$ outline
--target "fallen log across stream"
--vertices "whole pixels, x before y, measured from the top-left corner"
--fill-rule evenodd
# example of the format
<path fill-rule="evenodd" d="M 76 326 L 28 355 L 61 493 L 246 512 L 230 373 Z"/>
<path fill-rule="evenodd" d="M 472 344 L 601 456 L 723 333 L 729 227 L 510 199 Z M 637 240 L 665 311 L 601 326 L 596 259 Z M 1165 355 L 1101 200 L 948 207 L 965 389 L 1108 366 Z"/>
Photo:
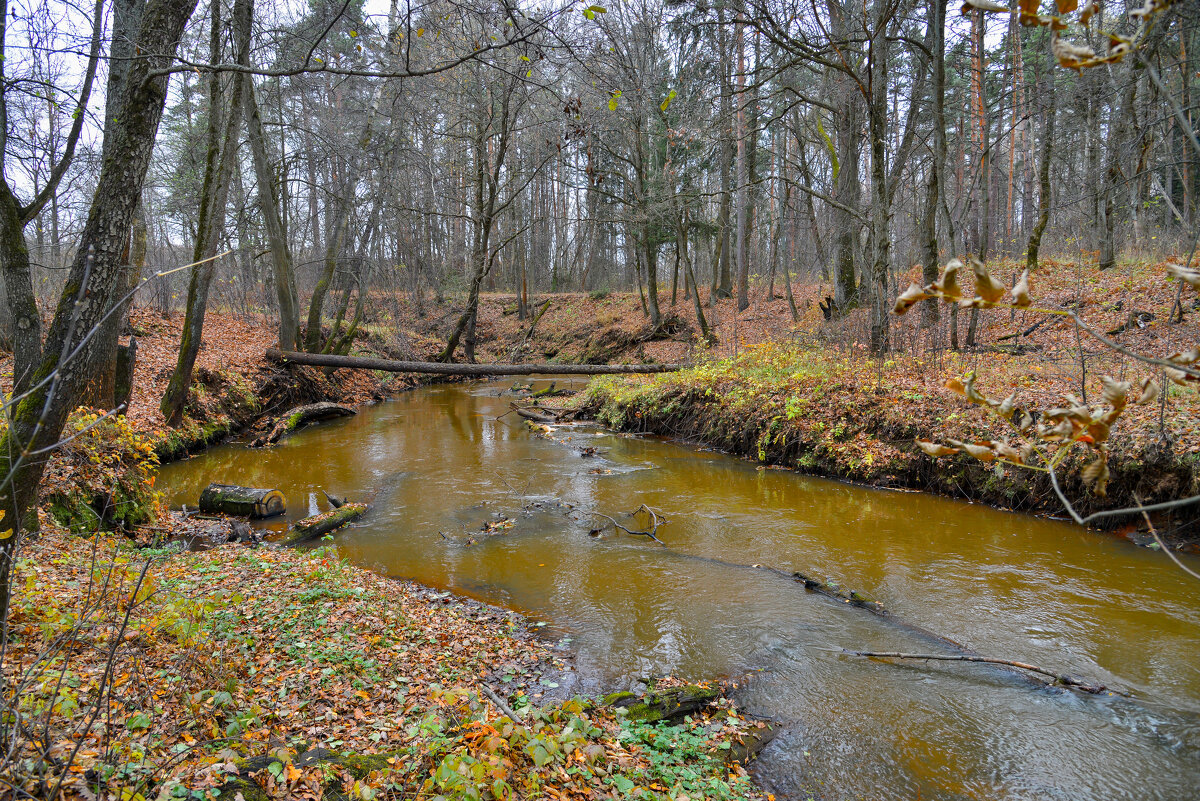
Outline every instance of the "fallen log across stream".
<path fill-rule="evenodd" d="M 376 358 L 304 353 L 271 349 L 265 352 L 266 358 L 277 363 L 291 363 L 309 366 L 360 369 L 441 375 L 474 376 L 493 376 L 547 374 L 576 375 L 633 374 L 675 372 L 687 366 L 682 364 L 640 364 L 618 365 L 562 364 L 465 364 L 392 360 Z"/>

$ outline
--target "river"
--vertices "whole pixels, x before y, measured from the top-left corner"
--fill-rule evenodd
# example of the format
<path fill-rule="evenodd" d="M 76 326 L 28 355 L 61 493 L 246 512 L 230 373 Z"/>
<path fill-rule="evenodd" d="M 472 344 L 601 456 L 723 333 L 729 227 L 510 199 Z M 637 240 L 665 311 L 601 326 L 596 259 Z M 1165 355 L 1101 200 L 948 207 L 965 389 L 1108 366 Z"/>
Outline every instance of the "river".
<path fill-rule="evenodd" d="M 687 445 L 584 427 L 556 429 L 550 438 L 535 436 L 509 409 L 511 381 L 422 388 L 340 420 L 303 430 L 274 449 L 253 450 L 231 443 L 163 468 L 160 479 L 173 506 L 192 504 L 209 481 L 279 488 L 289 500 L 289 521 L 326 509 L 320 490 L 376 504 L 368 519 L 335 535 L 342 554 L 360 565 L 521 611 L 544 622 L 575 649 L 579 691 L 592 693 L 632 687 L 640 676 L 742 677 L 737 699 L 745 709 L 783 723 L 783 733 L 761 754 L 756 773 L 782 799 L 1187 799 L 1200 797 L 1200 585 L 1156 552 L 1077 526 L 916 493 L 890 492 L 806 477 Z M 880 601 L 895 618 L 961 643 L 977 652 L 1079 675 L 1131 694 L 1095 696 L 1038 687 L 1007 670 L 958 662 L 884 662 L 846 656 L 841 649 L 950 653 L 942 644 L 904 626 L 817 594 L 769 568 L 801 572 Z M 623 515 L 643 503 L 667 517 L 656 542 L 611 529 L 591 535 L 606 514 L 637 530 Z"/>

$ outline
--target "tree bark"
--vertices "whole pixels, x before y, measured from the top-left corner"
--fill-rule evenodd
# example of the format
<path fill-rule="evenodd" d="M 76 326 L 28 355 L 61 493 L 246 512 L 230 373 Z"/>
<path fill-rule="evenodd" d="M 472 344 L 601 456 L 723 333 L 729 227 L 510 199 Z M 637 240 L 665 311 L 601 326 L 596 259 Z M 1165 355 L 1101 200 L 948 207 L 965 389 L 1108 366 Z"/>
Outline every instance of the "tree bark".
<path fill-rule="evenodd" d="M 1044 123 L 1042 144 L 1038 169 L 1039 191 L 1039 215 L 1028 241 L 1026 255 L 1026 268 L 1032 272 L 1038 268 L 1038 258 L 1042 237 L 1048 224 L 1051 205 L 1050 171 L 1057 107 L 1053 67 L 1046 76 L 1047 88 L 1047 107 L 1044 111 Z"/>
<path fill-rule="evenodd" d="M 833 197 L 838 203 L 831 211 L 831 226 L 834 232 L 834 263 L 831 271 L 833 276 L 835 314 L 843 314 L 858 303 L 858 290 L 855 273 L 855 251 L 859 223 L 848 210 L 859 206 L 859 163 L 860 141 L 857 94 L 852 76 L 836 69 L 834 77 L 835 102 L 841 105 L 835 116 L 835 136 L 836 140 Z M 842 52 L 842 59 L 847 65 L 857 62 L 857 48 L 852 44 L 845 9 L 835 0 L 827 0 L 834 38 Z"/>
<path fill-rule="evenodd" d="M 929 10 L 929 27 L 932 35 L 933 79 L 931 90 L 933 137 L 930 171 L 927 189 L 925 206 L 921 224 L 921 235 L 924 252 L 922 267 L 922 278 L 925 285 L 933 283 L 938 279 L 940 270 L 940 254 L 937 236 L 937 218 L 941 200 L 941 194 L 944 190 L 942 177 L 945 169 L 946 143 L 944 98 L 945 88 L 945 26 L 948 0 L 933 0 Z M 922 304 L 922 325 L 928 328 L 937 324 L 939 317 L 938 299 L 930 299 Z"/>
<path fill-rule="evenodd" d="M 875 0 L 876 6 L 873 35 L 870 44 L 870 92 L 869 129 L 871 140 L 872 204 L 872 229 L 873 255 L 871 278 L 872 284 L 870 326 L 870 351 L 877 356 L 890 350 L 890 304 L 888 300 L 888 279 L 890 267 L 890 197 L 886 164 L 887 96 L 889 58 L 888 31 L 888 3 L 884 0 Z"/>
<path fill-rule="evenodd" d="M 271 517 L 283 514 L 286 510 L 286 502 L 282 493 L 276 489 L 256 488 L 216 483 L 211 483 L 202 492 L 198 499 L 199 511 L 211 514 L 227 514 L 258 519 Z"/>
<path fill-rule="evenodd" d="M 216 255 L 223 234 L 228 190 L 237 156 L 243 107 L 243 95 L 248 76 L 243 72 L 235 72 L 231 80 L 231 92 L 228 107 L 223 107 L 217 82 L 221 74 L 214 72 L 210 98 L 210 116 L 215 116 L 218 109 L 222 110 L 224 130 L 220 140 L 209 139 L 209 160 L 218 164 L 217 168 L 207 175 L 201 199 L 201 210 L 194 259 L 197 263 L 191 271 L 183 333 L 177 363 L 159 407 L 168 425 L 175 427 L 182 423 L 196 358 L 201 345 L 209 292 L 216 267 Z M 235 0 L 233 12 L 236 63 L 248 67 L 252 8 L 249 0 Z M 212 40 L 218 49 L 214 55 L 219 56 L 219 30 Z M 221 0 L 213 0 L 213 13 L 216 17 Z"/>
<path fill-rule="evenodd" d="M 292 256 L 279 208 L 279 195 L 269 161 L 260 113 L 252 81 L 248 80 L 245 93 L 245 114 L 247 126 L 247 138 L 250 146 L 258 189 L 258 204 L 271 251 L 276 295 L 279 308 L 279 343 L 282 350 L 295 350 L 299 336 L 299 303 Z"/>
<path fill-rule="evenodd" d="M 748 293 L 749 252 L 748 254 L 749 176 L 746 148 L 745 93 L 745 75 L 746 65 L 743 23 L 739 21 L 736 27 L 738 61 L 736 81 L 736 128 L 737 158 L 736 162 L 737 198 L 736 218 L 737 230 L 737 311 L 743 311 L 749 306 Z"/>
<path fill-rule="evenodd" d="M 93 367 L 80 355 L 112 302 L 122 273 L 122 258 L 130 233 L 166 97 L 168 72 L 186 22 L 194 9 L 195 0 L 151 0 L 146 4 L 137 38 L 138 50 L 129 60 L 128 80 L 114 125 L 105 133 L 113 157 L 104 161 L 75 256 L 27 396 L 16 404 L 8 430 L 0 435 L 0 474 L 12 477 L 0 495 L 0 505 L 14 533 L 0 539 L 0 621 L 7 621 L 13 549 L 23 529 L 36 528 L 36 493 L 49 455 Z"/>

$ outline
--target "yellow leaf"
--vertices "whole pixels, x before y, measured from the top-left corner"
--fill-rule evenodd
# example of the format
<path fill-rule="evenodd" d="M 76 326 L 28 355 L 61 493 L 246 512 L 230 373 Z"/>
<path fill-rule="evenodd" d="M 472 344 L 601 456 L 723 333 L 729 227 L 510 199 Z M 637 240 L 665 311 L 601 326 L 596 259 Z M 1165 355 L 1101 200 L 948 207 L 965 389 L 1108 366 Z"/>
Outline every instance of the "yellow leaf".
<path fill-rule="evenodd" d="M 5 540 L 11 538 L 14 533 L 14 529 L 10 528 L 0 533 L 0 540 Z"/>
<path fill-rule="evenodd" d="M 1026 269 L 1011 292 L 1014 299 L 1014 305 L 1021 309 L 1030 306 L 1032 302 L 1029 293 L 1029 271 Z"/>
<path fill-rule="evenodd" d="M 999 301 L 1006 292 L 1004 286 L 990 275 L 982 261 L 973 256 L 968 259 L 976 278 L 976 293 L 986 304 L 993 304 Z"/>
<path fill-rule="evenodd" d="M 1161 390 L 1159 384 L 1153 378 L 1147 377 L 1139 385 L 1140 389 L 1140 393 L 1135 403 L 1139 405 L 1143 405 L 1151 403 L 1158 398 Z"/>
<path fill-rule="evenodd" d="M 932 296 L 926 293 L 920 285 L 914 282 L 910 284 L 909 288 L 897 298 L 896 302 L 893 309 L 893 313 L 897 315 L 904 315 L 910 307 L 919 301 L 927 299 Z"/>
<path fill-rule="evenodd" d="M 941 444 L 918 438 L 914 441 L 920 449 L 928 455 L 932 457 L 936 457 L 956 454 L 960 451 L 958 449 L 942 445 Z"/>
<path fill-rule="evenodd" d="M 980 445 L 953 439 L 946 440 L 952 445 L 965 451 L 973 457 L 981 461 L 988 462 L 995 461 L 996 455 L 992 448 L 990 442 L 986 445 Z"/>
<path fill-rule="evenodd" d="M 961 297 L 961 290 L 957 283 L 957 272 L 963 266 L 961 261 L 955 258 L 947 263 L 939 280 L 929 288 L 947 300 L 955 300 Z"/>

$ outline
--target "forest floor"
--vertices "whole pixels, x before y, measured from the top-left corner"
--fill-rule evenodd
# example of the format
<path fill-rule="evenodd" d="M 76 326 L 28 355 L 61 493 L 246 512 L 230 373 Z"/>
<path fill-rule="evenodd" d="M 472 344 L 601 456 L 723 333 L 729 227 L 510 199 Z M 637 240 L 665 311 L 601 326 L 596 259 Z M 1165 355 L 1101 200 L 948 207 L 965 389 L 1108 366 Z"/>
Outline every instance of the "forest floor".
<path fill-rule="evenodd" d="M 652 725 L 598 703 L 566 697 L 570 655 L 530 634 L 522 618 L 513 613 L 380 576 L 340 560 L 333 545 L 309 551 L 228 545 L 200 552 L 134 549 L 125 538 L 69 535 L 52 527 L 23 548 L 16 567 L 4 680 L 19 696 L 25 745 L 6 766 L 39 798 L 61 781 L 66 798 L 165 799 L 476 798 L 759 799 L 742 767 L 726 757 L 763 732 L 762 725 L 742 718 L 725 699 L 677 724 Z M 487 695 L 506 698 L 515 720 Z"/>

